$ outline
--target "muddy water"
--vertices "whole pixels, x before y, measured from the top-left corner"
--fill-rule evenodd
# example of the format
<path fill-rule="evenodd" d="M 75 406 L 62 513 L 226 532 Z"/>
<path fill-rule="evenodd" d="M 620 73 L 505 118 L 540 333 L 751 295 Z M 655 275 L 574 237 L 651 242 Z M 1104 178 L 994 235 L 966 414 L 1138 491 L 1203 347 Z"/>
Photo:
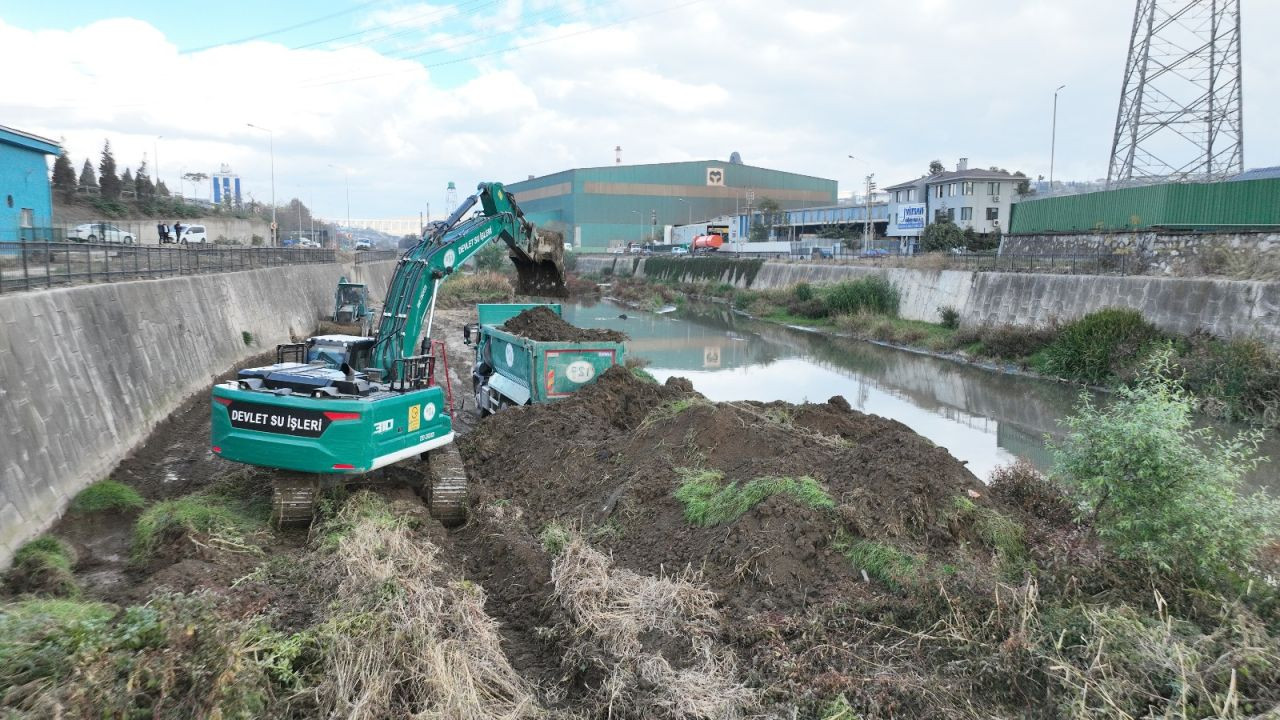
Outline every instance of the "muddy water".
<path fill-rule="evenodd" d="M 617 329 L 629 334 L 628 353 L 649 361 L 648 371 L 661 381 L 674 374 L 690 378 L 697 390 L 713 400 L 820 401 L 842 394 L 854 408 L 900 421 L 951 452 L 982 479 L 994 468 L 1022 457 L 1045 469 L 1052 461 L 1045 438 L 1062 436 L 1061 418 L 1069 414 L 1081 395 L 1079 387 L 997 372 L 909 352 L 748 320 L 718 307 L 704 307 L 664 314 L 643 313 L 601 303 L 563 306 L 566 319 L 577 326 Z M 1250 484 L 1280 494 L 1280 466 L 1266 462 L 1252 475 Z M 1280 437 L 1270 432 L 1259 451 L 1267 457 L 1280 458 Z M 1242 428 L 1216 423 L 1215 431 L 1232 434 Z"/>

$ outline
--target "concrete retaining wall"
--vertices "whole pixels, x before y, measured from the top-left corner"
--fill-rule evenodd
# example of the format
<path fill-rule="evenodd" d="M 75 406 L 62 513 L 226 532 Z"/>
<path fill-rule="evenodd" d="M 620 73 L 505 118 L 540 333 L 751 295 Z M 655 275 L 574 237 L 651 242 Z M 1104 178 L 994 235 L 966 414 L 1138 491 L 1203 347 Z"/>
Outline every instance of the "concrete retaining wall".
<path fill-rule="evenodd" d="M 1131 231 L 1126 232 L 1008 235 L 1002 240 L 1001 255 L 1049 254 L 1056 255 L 1125 254 L 1131 256 L 1134 268 L 1142 268 L 1146 274 L 1173 276 L 1220 274 L 1233 267 L 1242 268 L 1273 257 L 1276 249 L 1280 247 L 1280 232 L 1176 233 L 1152 231 Z"/>
<path fill-rule="evenodd" d="M 780 289 L 804 282 L 820 286 L 877 274 L 885 276 L 901 293 L 900 315 L 908 319 L 939 322 L 939 308 L 949 306 L 959 310 L 964 325 L 1004 324 L 1039 326 L 1068 321 L 1105 307 L 1127 307 L 1141 311 L 1148 320 L 1168 332 L 1187 334 L 1200 330 L 1222 337 L 1252 336 L 1280 349 L 1280 283 L 1215 279 L 1191 279 L 1145 276 L 1101 276 L 902 269 L 820 263 L 780 263 L 765 261 L 750 288 L 755 289 Z M 579 272 L 598 272 L 609 266 L 619 275 L 631 275 L 632 257 L 609 258 L 578 258 Z M 644 276 L 643 258 L 634 273 Z"/>
<path fill-rule="evenodd" d="M 352 268 L 335 264 L 295 266 L 229 273 L 84 286 L 0 296 L 0 567 L 6 566 L 18 545 L 48 528 L 80 489 L 105 476 L 164 419 L 191 394 L 205 391 L 213 377 L 249 357 L 312 331 L 321 315 L 332 312 L 335 283 L 340 275 L 359 276 L 384 289 L 395 262 L 381 262 Z M 251 333 L 253 345 L 243 343 L 242 332 Z"/>

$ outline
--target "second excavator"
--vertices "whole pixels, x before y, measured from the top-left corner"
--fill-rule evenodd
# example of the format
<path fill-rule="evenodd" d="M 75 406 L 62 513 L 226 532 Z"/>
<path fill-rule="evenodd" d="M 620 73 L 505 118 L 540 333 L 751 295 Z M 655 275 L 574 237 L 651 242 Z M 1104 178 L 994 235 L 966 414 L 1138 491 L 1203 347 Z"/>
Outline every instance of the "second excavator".
<path fill-rule="evenodd" d="M 402 254 L 390 283 L 374 337 L 327 335 L 277 347 L 276 364 L 240 371 L 235 379 L 212 388 L 212 452 L 228 460 L 278 469 L 273 485 L 273 516 L 278 523 L 309 521 L 320 488 L 368 479 L 371 474 L 395 464 L 416 466 L 432 514 L 448 524 L 465 519 L 466 477 L 454 445 L 453 412 L 444 343 L 430 339 L 439 286 L 488 242 L 504 242 L 517 269 L 517 292 L 526 295 L 565 296 L 562 242 L 543 239 L 499 183 L 481 183 L 447 220 L 429 225 L 420 242 Z M 481 209 L 468 219 L 467 215 L 478 203 Z"/>

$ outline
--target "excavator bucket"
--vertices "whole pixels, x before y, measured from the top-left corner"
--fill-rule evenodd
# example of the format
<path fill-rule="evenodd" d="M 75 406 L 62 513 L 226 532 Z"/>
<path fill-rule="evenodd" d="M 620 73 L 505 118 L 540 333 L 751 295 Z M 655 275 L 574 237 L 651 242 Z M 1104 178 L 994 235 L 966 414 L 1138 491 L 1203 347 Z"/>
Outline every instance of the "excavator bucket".
<path fill-rule="evenodd" d="M 559 233 L 542 230 L 534 233 L 531 247 L 527 250 L 512 248 L 509 256 L 517 271 L 517 282 L 516 293 L 522 295 L 565 297 L 569 294 L 565 282 L 563 240 Z"/>

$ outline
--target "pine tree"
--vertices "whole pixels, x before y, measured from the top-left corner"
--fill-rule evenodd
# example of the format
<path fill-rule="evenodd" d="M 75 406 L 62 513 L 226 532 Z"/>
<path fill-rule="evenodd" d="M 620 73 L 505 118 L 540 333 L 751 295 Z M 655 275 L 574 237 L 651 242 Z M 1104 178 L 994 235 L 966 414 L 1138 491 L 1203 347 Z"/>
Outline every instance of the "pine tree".
<path fill-rule="evenodd" d="M 121 193 L 121 180 L 116 174 L 116 164 L 112 154 L 109 140 L 105 140 L 98 169 L 101 194 L 106 200 L 118 200 Z"/>
<path fill-rule="evenodd" d="M 163 181 L 156 181 L 156 194 L 161 197 L 170 197 L 170 192 L 167 187 Z"/>
<path fill-rule="evenodd" d="M 78 180 L 78 185 L 82 187 L 90 187 L 94 188 L 98 187 L 97 178 L 93 167 L 90 161 L 86 158 Z"/>
<path fill-rule="evenodd" d="M 132 191 L 136 191 L 135 181 L 130 169 L 126 168 L 124 172 L 119 179 L 120 187 L 121 191 L 125 190 Z"/>
<path fill-rule="evenodd" d="M 62 193 L 65 198 L 73 197 L 76 186 L 76 174 L 68 154 L 64 146 L 54 163 L 52 174 L 52 185 L 54 189 Z"/>
<path fill-rule="evenodd" d="M 154 195 L 155 189 L 150 178 L 145 158 L 140 165 L 135 176 L 134 185 L 135 190 L 139 198 L 148 198 Z"/>

